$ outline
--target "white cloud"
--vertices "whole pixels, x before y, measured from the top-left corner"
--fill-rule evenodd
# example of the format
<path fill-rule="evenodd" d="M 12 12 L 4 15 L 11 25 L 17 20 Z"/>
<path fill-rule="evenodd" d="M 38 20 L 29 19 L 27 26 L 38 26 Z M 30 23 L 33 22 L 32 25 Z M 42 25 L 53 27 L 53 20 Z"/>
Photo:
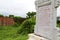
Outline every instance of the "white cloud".
<path fill-rule="evenodd" d="M 7 15 L 10 14 L 18 15 L 19 17 L 19 15 L 25 17 L 26 16 L 26 12 L 31 11 L 35 11 L 34 1 L 36 0 L 0 0 L 0 12 L 3 12 L 4 15 L 7 14 Z M 4 13 L 5 11 L 5 14 Z"/>
<path fill-rule="evenodd" d="M 36 0 L 0 0 L 0 12 L 4 14 L 5 15 L 13 14 L 13 15 L 25 17 L 27 12 L 30 11 L 35 11 L 35 6 L 34 1 Z M 60 8 L 58 8 L 58 12 L 57 12 L 59 16 L 60 14 Z"/>

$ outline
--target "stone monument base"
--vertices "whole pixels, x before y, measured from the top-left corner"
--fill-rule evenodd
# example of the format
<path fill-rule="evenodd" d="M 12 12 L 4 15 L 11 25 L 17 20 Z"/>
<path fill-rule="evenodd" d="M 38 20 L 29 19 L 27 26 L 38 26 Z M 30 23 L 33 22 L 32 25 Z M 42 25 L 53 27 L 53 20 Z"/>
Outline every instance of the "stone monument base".
<path fill-rule="evenodd" d="M 27 40 L 48 40 L 48 39 L 38 36 L 34 34 L 29 34 L 29 39 Z"/>

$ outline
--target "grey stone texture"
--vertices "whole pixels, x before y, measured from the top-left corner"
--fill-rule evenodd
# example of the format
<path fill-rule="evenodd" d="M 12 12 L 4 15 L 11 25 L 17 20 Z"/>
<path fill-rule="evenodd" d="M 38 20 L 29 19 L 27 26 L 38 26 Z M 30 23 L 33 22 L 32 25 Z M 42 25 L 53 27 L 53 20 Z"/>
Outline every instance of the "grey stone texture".
<path fill-rule="evenodd" d="M 36 15 L 36 25 L 34 30 L 34 34 L 30 34 L 30 39 L 29 40 L 57 40 L 58 39 L 59 40 L 59 36 L 58 38 L 57 35 L 60 36 L 57 31 L 56 26 L 56 21 L 57 9 L 58 5 L 59 7 L 60 1 L 60 0 L 36 0 L 35 2 L 37 14 Z M 43 37 L 45 39 L 42 39 Z M 39 35 L 38 37 L 36 36 Z M 35 34 L 37 35 L 34 35 Z M 40 36 L 42 37 L 39 37 Z M 36 38 L 37 38 L 38 39 L 36 39 Z M 47 38 L 48 39 L 46 39 L 46 38 Z M 41 38 L 41 39 L 40 39 L 40 38 Z"/>

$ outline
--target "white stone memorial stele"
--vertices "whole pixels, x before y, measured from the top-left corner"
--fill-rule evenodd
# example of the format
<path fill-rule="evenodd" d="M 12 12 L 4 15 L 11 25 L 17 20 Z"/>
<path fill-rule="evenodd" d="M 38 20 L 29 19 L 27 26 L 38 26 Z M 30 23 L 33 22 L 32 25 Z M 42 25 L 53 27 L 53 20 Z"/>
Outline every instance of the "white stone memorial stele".
<path fill-rule="evenodd" d="M 35 3 L 37 12 L 36 17 L 36 24 L 34 32 L 34 36 L 32 33 L 30 36 L 29 40 L 57 40 L 56 31 L 56 21 L 57 9 L 58 5 L 59 7 L 60 1 L 60 0 L 36 0 Z M 41 39 L 38 38 L 43 38 Z M 37 36 L 38 36 L 38 37 L 37 38 Z M 34 37 L 35 37 L 35 38 L 34 39 Z"/>

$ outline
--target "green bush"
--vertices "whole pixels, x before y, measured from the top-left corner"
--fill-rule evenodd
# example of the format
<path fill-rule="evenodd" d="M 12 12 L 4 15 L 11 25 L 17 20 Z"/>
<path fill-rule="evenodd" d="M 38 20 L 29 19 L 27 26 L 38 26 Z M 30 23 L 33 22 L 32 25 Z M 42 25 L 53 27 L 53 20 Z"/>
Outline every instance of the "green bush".
<path fill-rule="evenodd" d="M 60 22 L 58 19 L 57 21 L 58 25 Z"/>
<path fill-rule="evenodd" d="M 60 28 L 60 23 L 59 24 L 58 22 L 57 27 Z"/>
<path fill-rule="evenodd" d="M 35 19 L 35 17 L 31 17 L 33 18 L 28 19 L 25 21 L 23 23 L 20 27 L 21 27 L 18 32 L 18 34 L 27 34 L 35 32 L 34 31 Z"/>
<path fill-rule="evenodd" d="M 57 20 L 57 27 L 60 28 L 60 20 Z"/>

